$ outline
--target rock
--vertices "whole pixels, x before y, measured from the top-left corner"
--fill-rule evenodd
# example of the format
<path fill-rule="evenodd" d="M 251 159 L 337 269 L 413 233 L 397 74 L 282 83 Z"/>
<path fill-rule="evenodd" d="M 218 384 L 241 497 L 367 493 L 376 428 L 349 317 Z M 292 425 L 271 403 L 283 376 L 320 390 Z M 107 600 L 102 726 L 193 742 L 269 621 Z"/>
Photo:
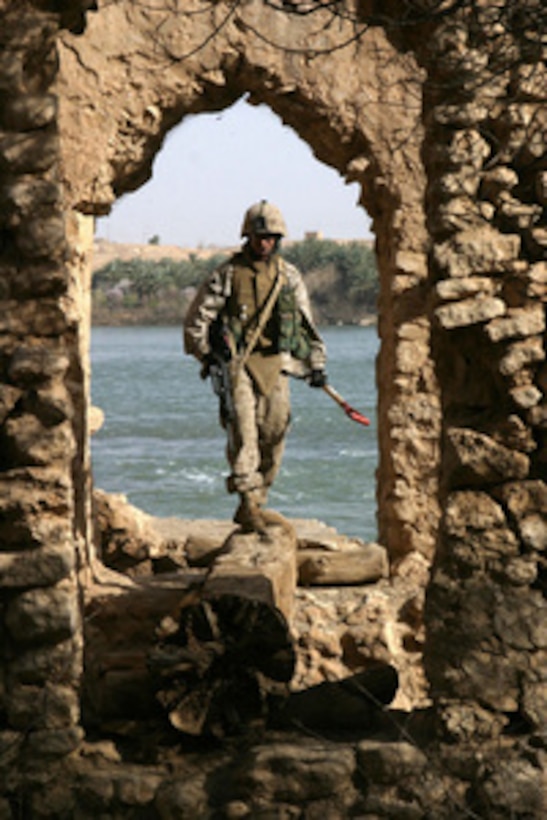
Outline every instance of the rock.
<path fill-rule="evenodd" d="M 80 624 L 80 614 L 72 583 L 65 579 L 55 586 L 42 589 L 36 588 L 21 593 L 10 601 L 6 609 L 6 625 L 12 638 L 24 645 L 41 640 L 47 643 L 62 641 L 74 635 Z"/>
<path fill-rule="evenodd" d="M 546 356 L 543 340 L 540 336 L 532 336 L 521 342 L 516 342 L 508 347 L 507 352 L 500 361 L 500 372 L 504 375 L 510 375 L 516 373 L 528 365 L 539 362 L 544 360 Z"/>
<path fill-rule="evenodd" d="M 452 476 L 453 486 L 468 484 L 477 486 L 527 478 L 529 470 L 529 459 L 527 455 L 510 449 L 499 444 L 488 436 L 470 429 L 452 427 L 447 430 L 446 439 L 446 456 Z"/>
<path fill-rule="evenodd" d="M 366 740 L 359 743 L 357 751 L 357 759 L 365 776 L 376 783 L 382 783 L 386 784 L 400 782 L 408 777 L 419 776 L 429 764 L 426 755 L 417 747 L 408 742 L 389 743 L 370 740 Z"/>
<path fill-rule="evenodd" d="M 353 779 L 356 765 L 354 754 L 348 749 L 338 747 L 336 755 L 332 754 L 333 748 L 322 740 L 309 740 L 301 743 L 279 742 L 255 747 L 239 759 L 235 775 L 243 799 L 251 799 L 255 813 L 261 805 L 266 805 L 282 795 L 283 802 L 300 804 L 314 801 L 337 794 L 338 811 L 346 804 L 350 805 L 354 791 Z M 331 817 L 343 816 L 332 809 Z"/>
<path fill-rule="evenodd" d="M 99 408 L 95 406 L 90 406 L 88 413 L 89 434 L 93 435 L 101 429 L 104 423 L 104 412 Z"/>
<path fill-rule="evenodd" d="M 518 257 L 520 245 L 520 237 L 516 234 L 504 234 L 486 225 L 481 229 L 474 229 L 457 233 L 449 240 L 434 248 L 434 259 L 439 269 L 449 277 L 465 277 L 481 275 L 490 275 L 492 271 L 503 270 L 505 266 L 512 264 L 514 259 Z"/>
<path fill-rule="evenodd" d="M 39 547 L 25 552 L 12 553 L 8 552 L 0 552 L 0 586 L 7 588 L 27 588 L 31 586 L 40 587 L 54 585 L 71 574 L 75 567 L 76 557 L 72 542 L 68 541 L 62 546 Z"/>
<path fill-rule="evenodd" d="M 545 313 L 541 304 L 537 304 L 526 308 L 516 308 L 507 310 L 507 316 L 500 318 L 495 318 L 485 326 L 485 330 L 487 335 L 492 342 L 498 342 L 503 340 L 535 336 L 542 333 L 545 329 Z"/>
<path fill-rule="evenodd" d="M 497 317 L 503 316 L 506 312 L 506 305 L 500 298 L 483 296 L 450 303 L 437 308 L 435 312 L 435 316 L 440 325 L 445 329 L 452 329 L 486 323 Z"/>
<path fill-rule="evenodd" d="M 435 290 L 438 296 L 441 301 L 457 301 L 478 295 L 487 296 L 493 295 L 497 289 L 495 284 L 492 279 L 486 277 L 476 276 L 467 276 L 467 277 L 444 279 L 437 283 Z"/>
<path fill-rule="evenodd" d="M 99 490 L 94 490 L 94 512 L 99 554 L 105 565 L 118 570 L 130 573 L 143 563 L 163 554 L 161 538 L 157 535 L 152 523 L 152 518 L 137 508 L 129 504 L 125 496 L 109 494 Z M 151 564 L 147 563 L 147 570 L 151 571 Z"/>
<path fill-rule="evenodd" d="M 331 585 L 350 584 L 357 585 L 378 580 L 388 575 L 388 560 L 386 550 L 378 544 L 368 543 L 360 548 L 357 546 L 336 552 L 325 550 L 298 550 L 298 580 L 301 585 Z"/>

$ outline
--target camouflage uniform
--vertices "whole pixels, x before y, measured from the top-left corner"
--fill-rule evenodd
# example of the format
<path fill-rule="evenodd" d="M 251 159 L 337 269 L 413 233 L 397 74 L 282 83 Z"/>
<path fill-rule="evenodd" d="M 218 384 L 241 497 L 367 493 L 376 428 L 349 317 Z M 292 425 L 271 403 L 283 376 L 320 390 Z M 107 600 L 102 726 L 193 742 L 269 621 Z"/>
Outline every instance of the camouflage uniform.
<path fill-rule="evenodd" d="M 268 490 L 279 470 L 290 420 L 290 400 L 287 374 L 304 377 L 313 371 L 324 371 L 326 355 L 324 344 L 314 325 L 308 295 L 300 272 L 276 253 L 265 260 L 254 260 L 247 244 L 226 263 L 213 272 L 200 287 L 186 315 L 184 329 L 184 349 L 203 363 L 211 353 L 210 327 L 220 316 L 225 321 L 232 350 L 231 373 L 234 416 L 230 422 L 222 421 L 228 432 L 227 456 L 232 471 L 227 482 L 228 491 L 253 498 L 258 505 L 265 504 Z M 259 320 L 259 316 L 279 276 L 278 297 L 252 351 L 242 367 L 239 361 Z M 296 336 L 307 343 L 298 350 L 293 342 Z M 282 308 L 283 304 L 291 306 L 288 311 Z"/>

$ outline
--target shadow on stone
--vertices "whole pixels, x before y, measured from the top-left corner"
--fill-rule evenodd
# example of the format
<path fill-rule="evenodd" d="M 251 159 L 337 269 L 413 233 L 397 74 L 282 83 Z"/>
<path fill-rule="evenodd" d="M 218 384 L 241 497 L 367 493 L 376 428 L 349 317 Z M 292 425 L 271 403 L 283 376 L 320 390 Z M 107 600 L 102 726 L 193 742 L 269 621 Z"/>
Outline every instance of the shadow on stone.
<path fill-rule="evenodd" d="M 332 731 L 341 732 L 366 730 L 373 727 L 384 707 L 394 699 L 398 686 L 398 675 L 395 667 L 385 664 L 358 673 L 345 679 L 334 681 L 326 681 L 306 689 L 292 693 L 285 699 L 272 702 L 270 720 L 273 728 L 283 729 L 290 728 L 303 728 L 315 731 Z"/>

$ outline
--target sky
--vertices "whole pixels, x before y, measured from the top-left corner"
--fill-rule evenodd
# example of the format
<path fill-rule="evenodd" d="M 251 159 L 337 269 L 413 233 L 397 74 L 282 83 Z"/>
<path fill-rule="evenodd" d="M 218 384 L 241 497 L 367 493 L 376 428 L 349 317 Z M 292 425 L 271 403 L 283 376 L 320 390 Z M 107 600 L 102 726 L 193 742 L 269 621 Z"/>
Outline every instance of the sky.
<path fill-rule="evenodd" d="M 96 219 L 96 236 L 117 242 L 144 243 L 157 236 L 160 243 L 192 248 L 239 245 L 242 217 L 248 206 L 265 198 L 281 209 L 288 227 L 288 239 L 299 241 L 307 231 L 318 231 L 327 239 L 358 239 L 371 237 L 369 215 L 358 205 L 359 189 L 358 183 L 346 184 L 338 172 L 318 161 L 307 144 L 266 106 L 253 106 L 241 100 L 225 111 L 190 116 L 169 133 L 154 162 L 152 178 L 137 191 L 123 196 L 115 203 L 109 216 Z"/>

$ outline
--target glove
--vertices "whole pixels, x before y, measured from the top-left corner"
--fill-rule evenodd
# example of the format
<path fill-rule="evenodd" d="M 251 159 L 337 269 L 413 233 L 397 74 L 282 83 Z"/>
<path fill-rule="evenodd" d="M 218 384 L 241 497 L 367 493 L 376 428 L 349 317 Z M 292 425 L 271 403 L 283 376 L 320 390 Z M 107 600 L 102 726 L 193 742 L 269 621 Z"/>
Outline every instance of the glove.
<path fill-rule="evenodd" d="M 209 354 L 202 359 L 201 364 L 200 377 L 204 380 L 208 378 L 210 371 L 211 366 L 214 361 L 213 355 Z"/>
<path fill-rule="evenodd" d="M 310 386 L 316 388 L 320 388 L 324 387 L 327 383 L 327 376 L 324 370 L 314 369 L 311 373 L 309 381 Z"/>

